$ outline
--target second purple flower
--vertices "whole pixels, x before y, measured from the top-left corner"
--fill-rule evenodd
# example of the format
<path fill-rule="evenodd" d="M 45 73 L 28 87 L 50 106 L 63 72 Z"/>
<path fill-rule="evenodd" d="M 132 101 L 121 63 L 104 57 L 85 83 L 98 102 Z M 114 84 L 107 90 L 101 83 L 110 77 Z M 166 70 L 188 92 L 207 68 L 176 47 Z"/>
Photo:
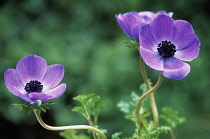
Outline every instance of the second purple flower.
<path fill-rule="evenodd" d="M 170 17 L 165 15 L 159 15 L 149 24 L 145 25 L 141 28 L 140 37 L 140 54 L 143 59 L 147 65 L 154 69 L 159 71 L 166 77 L 174 79 L 181 79 L 188 75 L 190 71 L 190 66 L 186 63 L 182 61 L 191 61 L 197 57 L 199 53 L 200 47 L 199 49 L 200 44 L 199 40 L 195 34 L 191 25 L 191 24 L 186 21 L 182 20 L 174 20 Z"/>

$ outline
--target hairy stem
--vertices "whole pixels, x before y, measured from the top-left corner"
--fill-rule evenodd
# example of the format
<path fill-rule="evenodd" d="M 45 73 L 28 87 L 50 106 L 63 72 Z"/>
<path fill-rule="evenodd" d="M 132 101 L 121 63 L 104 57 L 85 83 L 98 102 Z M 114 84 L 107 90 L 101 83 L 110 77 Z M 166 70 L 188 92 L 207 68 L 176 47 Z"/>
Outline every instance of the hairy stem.
<path fill-rule="evenodd" d="M 136 105 L 136 110 L 135 111 L 136 117 L 138 120 L 141 126 L 145 125 L 144 124 L 142 119 L 140 115 L 140 111 L 139 113 L 140 109 L 140 105 L 141 103 L 145 98 L 147 96 L 154 92 L 154 91 L 158 89 L 162 82 L 163 76 L 160 72 L 160 74 L 158 80 L 154 87 L 149 90 L 142 95 L 139 99 Z"/>
<path fill-rule="evenodd" d="M 92 122 L 91 117 L 86 109 L 84 107 L 86 115 L 86 119 L 88 120 L 89 125 L 93 127 L 93 123 Z M 96 136 L 93 130 L 92 132 L 93 138 L 96 139 L 98 138 Z"/>
<path fill-rule="evenodd" d="M 154 121 L 155 127 L 158 127 L 159 123 L 159 119 L 158 112 L 155 100 L 153 93 L 151 93 L 150 95 L 149 93 L 149 98 L 150 104 L 152 111 Z M 151 88 L 151 87 L 148 80 L 147 75 L 145 68 L 145 65 L 143 60 L 140 56 L 140 67 L 143 79 L 145 84 L 146 84 L 147 90 L 150 90 Z"/>
<path fill-rule="evenodd" d="M 94 127 L 86 125 L 77 125 L 65 126 L 53 127 L 55 126 L 50 126 L 44 123 L 40 115 L 40 110 L 36 110 L 38 109 L 34 110 L 34 112 L 38 121 L 42 127 L 44 127 L 46 129 L 54 131 L 70 130 L 80 129 L 84 129 L 91 130 L 99 134 L 102 138 L 103 139 L 107 139 L 106 137 L 101 131 Z"/>

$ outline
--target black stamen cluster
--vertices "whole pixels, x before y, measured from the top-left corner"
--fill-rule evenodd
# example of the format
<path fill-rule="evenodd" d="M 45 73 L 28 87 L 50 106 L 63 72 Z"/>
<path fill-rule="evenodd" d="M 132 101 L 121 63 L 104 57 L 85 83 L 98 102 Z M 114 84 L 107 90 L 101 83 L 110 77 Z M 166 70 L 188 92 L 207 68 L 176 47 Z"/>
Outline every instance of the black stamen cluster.
<path fill-rule="evenodd" d="M 159 43 L 157 47 L 159 47 L 157 49 L 159 53 L 159 55 L 165 58 L 169 58 L 173 56 L 176 51 L 176 46 L 172 43 L 171 42 L 166 40 L 167 41 L 161 41 L 161 43 Z"/>
<path fill-rule="evenodd" d="M 38 93 L 42 92 L 43 86 L 44 85 L 40 84 L 42 83 L 36 80 L 33 80 L 28 83 L 26 85 L 24 89 L 27 90 L 25 91 L 29 93 L 34 92 L 38 92 Z"/>

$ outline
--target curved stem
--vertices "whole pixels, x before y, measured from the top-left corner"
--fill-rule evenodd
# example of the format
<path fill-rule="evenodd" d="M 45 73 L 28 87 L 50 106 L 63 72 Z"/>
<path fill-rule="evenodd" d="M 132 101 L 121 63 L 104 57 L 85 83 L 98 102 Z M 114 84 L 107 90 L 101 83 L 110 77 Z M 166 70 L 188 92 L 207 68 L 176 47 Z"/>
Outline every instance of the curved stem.
<path fill-rule="evenodd" d="M 46 129 L 56 131 L 66 130 L 81 129 L 86 129 L 91 130 L 99 134 L 102 138 L 103 139 L 107 139 L 106 137 L 101 131 L 94 127 L 86 125 L 79 125 L 65 126 L 53 127 L 55 126 L 50 126 L 44 123 L 40 115 L 40 110 L 34 110 L 34 112 L 38 121 L 42 127 L 44 127 Z"/>
<path fill-rule="evenodd" d="M 145 99 L 144 98 L 152 93 L 156 90 L 157 90 L 160 85 L 161 85 L 163 77 L 164 76 L 160 73 L 158 80 L 154 87 L 149 90 L 142 95 L 139 99 L 136 105 L 136 111 L 135 109 L 136 117 L 138 120 L 141 126 L 145 125 L 143 123 L 143 121 L 141 117 L 139 112 L 140 110 L 140 106 L 141 102 Z"/>
<path fill-rule="evenodd" d="M 158 112 L 155 100 L 153 93 L 152 92 L 149 96 L 150 105 L 151 107 L 154 121 L 155 127 L 158 127 L 159 123 L 159 119 Z M 148 80 L 147 75 L 145 68 L 145 65 L 143 60 L 140 56 L 140 66 L 143 79 L 145 84 L 146 84 L 147 90 L 151 90 L 149 89 L 151 88 Z"/>

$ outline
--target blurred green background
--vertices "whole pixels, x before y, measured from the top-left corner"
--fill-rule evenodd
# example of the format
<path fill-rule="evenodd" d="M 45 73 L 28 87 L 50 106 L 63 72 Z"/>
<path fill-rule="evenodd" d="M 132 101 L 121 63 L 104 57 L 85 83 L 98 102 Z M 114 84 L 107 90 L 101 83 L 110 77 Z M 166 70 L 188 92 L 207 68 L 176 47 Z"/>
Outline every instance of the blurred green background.
<path fill-rule="evenodd" d="M 132 136 L 134 128 L 132 123 L 124 118 L 124 116 L 117 107 L 117 103 L 121 100 L 126 100 L 130 95 L 131 91 L 138 91 L 139 85 L 143 82 L 141 76 L 139 66 L 139 54 L 136 50 L 125 47 L 124 40 L 128 38 L 116 23 L 115 14 L 133 11 L 151 11 L 156 12 L 160 10 L 164 10 L 168 12 L 174 12 L 173 18 L 186 20 L 192 24 L 196 34 L 199 38 L 201 42 L 201 49 L 199 57 L 190 63 L 191 67 L 191 72 L 187 77 L 181 80 L 176 80 L 164 78 L 163 83 L 155 95 L 159 111 L 165 106 L 178 110 L 180 115 L 186 117 L 187 121 L 183 126 L 179 128 L 177 139 L 209 139 L 210 135 L 210 86 L 209 79 L 210 75 L 209 71 L 210 67 L 209 59 L 210 47 L 210 24 L 209 9 L 210 1 L 205 0 L 125 0 L 1 0 L 0 5 L 0 68 L 1 77 L 0 84 L 1 88 L 0 93 L 0 128 L 1 136 L 10 139 L 61 139 L 59 132 L 47 131 L 40 126 L 33 114 L 29 116 L 10 105 L 13 103 L 24 103 L 24 101 L 15 96 L 6 89 L 3 78 L 5 70 L 9 68 L 14 68 L 19 60 L 26 56 L 34 54 L 44 57 L 49 64 L 62 64 L 65 68 L 65 76 L 62 82 L 67 83 L 67 89 L 64 95 L 54 100 L 57 105 L 52 105 L 50 110 L 41 115 L 48 125 L 64 125 L 87 124 L 84 118 L 76 112 L 72 112 L 71 109 L 78 104 L 72 98 L 80 94 L 95 93 L 101 96 L 106 105 L 101 114 L 99 120 L 99 125 L 103 128 L 108 129 L 108 139 L 113 133 L 123 131 L 123 137 Z M 158 77 L 158 72 L 151 69 L 147 68 L 149 76 L 154 83 Z M 160 139 L 168 139 L 169 135 L 162 135 Z"/>

